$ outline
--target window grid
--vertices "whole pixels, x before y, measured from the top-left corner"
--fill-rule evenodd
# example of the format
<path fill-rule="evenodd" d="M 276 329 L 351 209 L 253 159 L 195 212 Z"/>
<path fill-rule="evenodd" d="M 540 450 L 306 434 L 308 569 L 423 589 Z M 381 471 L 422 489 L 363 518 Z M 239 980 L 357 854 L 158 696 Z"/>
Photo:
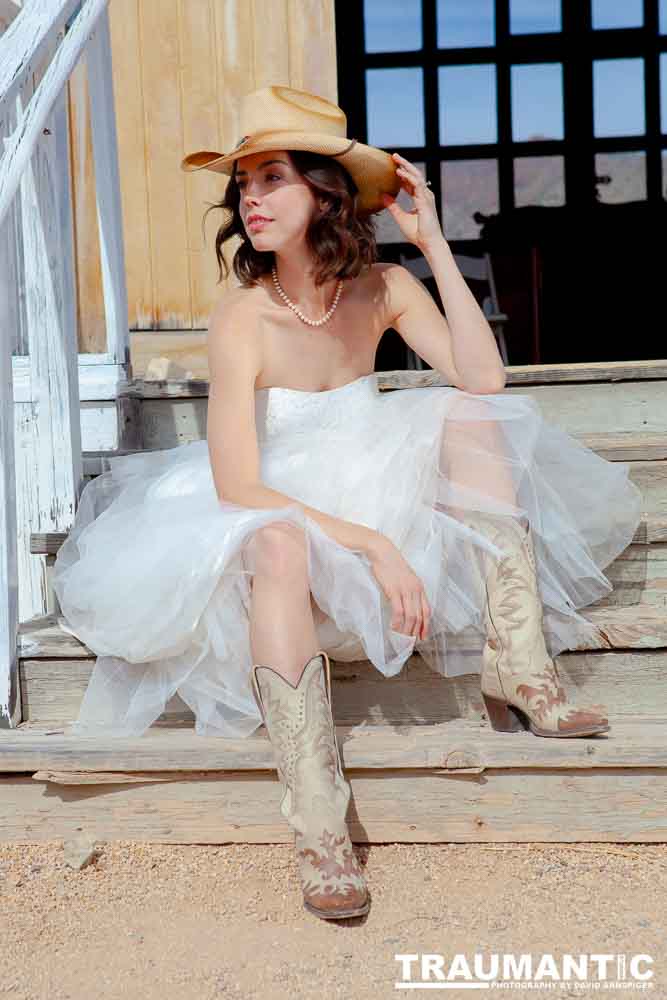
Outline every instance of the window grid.
<path fill-rule="evenodd" d="M 338 47 L 339 100 L 348 115 L 348 135 L 367 143 L 365 71 L 372 68 L 421 67 L 423 72 L 425 146 L 394 148 L 408 159 L 423 162 L 440 213 L 442 202 L 440 161 L 490 159 L 498 162 L 500 211 L 509 211 L 515 207 L 513 160 L 520 155 L 564 157 L 566 202 L 572 207 L 589 205 L 595 194 L 595 162 L 597 153 L 646 152 L 646 189 L 648 201 L 662 197 L 662 159 L 667 149 L 667 135 L 661 134 L 660 107 L 660 56 L 667 51 L 667 36 L 659 34 L 659 0 L 644 0 L 644 23 L 643 27 L 592 30 L 591 0 L 564 1 L 562 7 L 562 32 L 510 35 L 510 0 L 496 0 L 496 45 L 467 48 L 437 48 L 437 0 L 422 0 L 422 49 L 415 51 L 365 53 L 363 0 L 336 0 L 336 20 L 341 26 Z M 470 65 L 496 63 L 498 142 L 455 146 L 439 145 L 438 68 L 442 66 Z M 510 77 L 512 65 L 558 61 L 563 67 L 564 139 L 515 142 L 512 137 Z M 645 136 L 595 137 L 593 117 L 593 64 L 596 59 L 643 58 L 645 79 L 646 132 Z"/>

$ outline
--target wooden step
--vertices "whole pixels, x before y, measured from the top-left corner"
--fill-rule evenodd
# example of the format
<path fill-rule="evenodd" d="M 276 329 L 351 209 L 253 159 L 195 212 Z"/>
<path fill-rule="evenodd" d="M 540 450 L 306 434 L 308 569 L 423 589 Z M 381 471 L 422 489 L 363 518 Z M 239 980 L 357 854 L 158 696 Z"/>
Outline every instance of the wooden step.
<path fill-rule="evenodd" d="M 206 355 L 206 331 L 155 331 L 131 333 L 132 379 L 121 384 L 117 400 L 83 400 L 81 407 L 82 446 L 91 457 L 84 464 L 85 474 L 95 474 L 101 465 L 93 452 L 169 447 L 205 436 L 209 382 Z M 653 453 L 637 456 L 637 460 L 664 457 L 664 433 L 667 426 L 667 361 L 649 361 L 507 367 L 507 391 L 534 395 L 546 417 L 577 437 L 608 433 L 611 413 L 617 434 L 662 435 L 662 453 L 656 454 L 654 442 L 646 441 Z M 446 384 L 439 372 L 401 370 L 377 372 L 380 391 Z M 171 362 L 153 367 L 153 373 L 166 377 L 146 378 L 151 359 L 166 358 Z"/>
<path fill-rule="evenodd" d="M 653 713 L 658 705 L 667 705 L 667 617 L 662 609 L 643 606 L 588 608 L 581 613 L 597 626 L 597 633 L 587 648 L 560 653 L 557 660 L 565 681 L 588 700 L 605 704 L 612 718 Z M 411 657 L 400 674 L 388 679 L 367 660 L 344 663 L 332 660 L 332 682 L 337 723 L 349 725 L 430 724 L 454 718 L 481 719 L 484 715 L 477 673 L 449 679 L 436 675 L 417 654 Z M 76 718 L 96 658 L 87 646 L 61 629 L 55 615 L 46 615 L 21 624 L 18 637 L 19 677 L 24 721 L 64 724 Z M 194 724 L 191 709 L 175 694 L 158 720 Z"/>
<path fill-rule="evenodd" d="M 662 609 L 663 614 L 667 615 L 667 542 L 656 542 L 651 544 L 631 544 L 604 571 L 614 588 L 612 592 L 597 601 L 589 607 L 596 608 L 618 606 L 631 606 L 643 604 Z"/>
<path fill-rule="evenodd" d="M 131 331 L 129 335 L 131 367 L 134 382 L 148 378 L 153 381 L 208 381 L 207 330 L 189 330 L 185 331 Z M 667 380 L 667 359 L 630 361 L 590 362 L 506 366 L 507 384 L 553 384 Z M 383 378 L 394 380 L 400 384 L 433 384 L 422 380 L 441 376 L 429 369 L 421 371 L 401 370 L 382 372 Z"/>
<path fill-rule="evenodd" d="M 613 414 L 614 435 L 648 435 L 647 445 L 655 446 L 657 436 L 664 438 L 667 425 L 667 379 L 661 381 L 573 383 L 552 385 L 508 384 L 503 392 L 530 396 L 536 401 L 545 419 L 578 438 L 594 435 L 598 436 L 610 434 L 610 414 Z M 148 382 L 136 380 L 125 385 L 121 391 L 139 404 L 137 418 L 140 422 L 139 433 L 145 448 L 165 448 L 206 436 L 208 382 Z M 441 375 L 421 372 L 378 372 L 378 389 L 385 392 L 430 385 L 437 386 L 446 384 Z"/>
<path fill-rule="evenodd" d="M 612 592 L 599 599 L 592 607 L 643 605 L 667 608 L 667 511 L 646 514 L 638 526 L 633 542 L 604 571 L 614 588 Z M 49 571 L 55 555 L 67 536 L 64 532 L 35 533 L 30 536 L 30 553 L 47 555 Z"/>
<path fill-rule="evenodd" d="M 354 842 L 664 842 L 667 837 L 667 719 L 663 716 L 637 714 L 613 721 L 609 734 L 573 739 L 540 738 L 527 731 L 516 734 L 495 733 L 485 722 L 459 719 L 419 726 L 336 727 L 343 765 L 352 793 L 347 822 Z M 23 843 L 70 836 L 83 830 L 97 840 L 128 840 L 161 843 L 292 843 L 293 832 L 278 810 L 283 791 L 276 777 L 272 749 L 264 728 L 245 740 L 202 738 L 186 727 L 161 726 L 135 740 L 73 739 L 60 729 L 24 723 L 17 730 L 0 732 L 0 842 Z"/>

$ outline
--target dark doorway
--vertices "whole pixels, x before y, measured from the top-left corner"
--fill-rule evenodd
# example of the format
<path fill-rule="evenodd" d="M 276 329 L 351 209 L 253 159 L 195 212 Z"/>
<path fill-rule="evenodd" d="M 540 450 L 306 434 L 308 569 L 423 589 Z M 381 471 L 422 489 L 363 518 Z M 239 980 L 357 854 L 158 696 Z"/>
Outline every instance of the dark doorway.
<path fill-rule="evenodd" d="M 349 136 L 400 153 L 420 167 L 431 182 L 446 238 L 455 254 L 491 254 L 501 310 L 507 314 L 506 340 L 510 364 L 653 359 L 665 356 L 661 333 L 662 238 L 667 182 L 667 0 L 546 0 L 538 6 L 525 0 L 478 0 L 472 17 L 470 3 L 439 0 L 336 0 L 339 102 L 347 114 Z M 377 217 L 382 259 L 399 261 L 415 252 L 385 212 Z M 400 337 L 382 344 L 377 364 L 385 368 L 404 367 Z"/>

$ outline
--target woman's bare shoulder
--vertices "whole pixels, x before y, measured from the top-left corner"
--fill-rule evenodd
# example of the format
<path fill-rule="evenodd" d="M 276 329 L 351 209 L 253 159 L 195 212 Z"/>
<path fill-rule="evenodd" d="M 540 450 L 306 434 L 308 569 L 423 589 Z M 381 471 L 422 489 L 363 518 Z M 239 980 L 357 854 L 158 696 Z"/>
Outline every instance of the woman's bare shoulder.
<path fill-rule="evenodd" d="M 228 322 L 243 318 L 250 319 L 258 314 L 267 301 L 267 294 L 264 286 L 260 284 L 251 286 L 236 286 L 226 289 L 215 302 L 209 318 L 209 333 L 213 327 L 217 329 L 227 326 Z"/>
<path fill-rule="evenodd" d="M 388 295 L 394 287 L 399 286 L 407 280 L 409 281 L 410 275 L 406 268 L 397 263 L 391 262 L 375 262 L 372 266 L 369 280 L 374 291 L 381 291 L 384 295 Z"/>
<path fill-rule="evenodd" d="M 423 293 L 425 287 L 412 273 L 409 269 L 400 264 L 391 262 L 377 263 L 376 280 L 382 288 L 388 300 L 401 300 L 412 297 L 416 294 Z"/>
<path fill-rule="evenodd" d="M 392 262 L 377 262 L 373 264 L 373 269 L 376 279 L 385 281 L 394 279 L 398 275 L 403 272 L 407 272 L 407 269 L 402 265 Z"/>

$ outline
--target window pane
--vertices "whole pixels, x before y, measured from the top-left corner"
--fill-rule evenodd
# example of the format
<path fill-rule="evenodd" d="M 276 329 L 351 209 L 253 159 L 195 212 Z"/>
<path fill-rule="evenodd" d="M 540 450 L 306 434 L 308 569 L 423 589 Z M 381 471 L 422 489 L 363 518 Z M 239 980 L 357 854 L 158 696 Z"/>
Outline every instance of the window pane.
<path fill-rule="evenodd" d="M 542 157 L 518 157 L 514 159 L 515 207 L 534 206 L 561 206 L 565 204 L 564 158 L 560 156 L 546 156 Z"/>
<path fill-rule="evenodd" d="M 406 243 L 405 237 L 388 210 L 384 210 L 372 216 L 378 243 Z M 414 206 L 414 202 L 407 192 L 401 189 L 396 200 L 399 206 L 410 212 Z M 424 177 L 427 175 L 424 162 L 411 161 L 421 172 Z"/>
<path fill-rule="evenodd" d="M 644 64 L 643 59 L 637 58 L 596 60 L 593 63 L 594 105 L 594 133 L 596 137 L 603 137 L 627 135 L 640 135 L 645 133 Z"/>
<path fill-rule="evenodd" d="M 385 52 L 422 49 L 422 23 L 421 0 L 364 0 L 365 52 Z"/>
<path fill-rule="evenodd" d="M 557 32 L 562 31 L 561 12 L 561 0 L 511 0 L 510 7 L 510 34 L 517 34 Z"/>
<path fill-rule="evenodd" d="M 592 7 L 592 29 L 600 29 L 634 27 L 640 27 L 644 25 L 643 10 L 643 0 L 599 0 L 593 0 Z"/>
<path fill-rule="evenodd" d="M 661 34 L 667 34 L 667 0 L 660 0 L 659 15 L 659 30 Z"/>
<path fill-rule="evenodd" d="M 646 157 L 644 152 L 621 152 L 619 153 L 597 153 L 595 157 L 595 170 L 598 177 L 609 177 L 609 182 L 603 183 L 597 182 L 600 202 L 605 203 L 621 203 L 647 199 L 646 176 Z"/>
<path fill-rule="evenodd" d="M 425 142 L 423 96 L 423 73 L 421 68 L 366 69 L 367 113 L 368 143 L 381 147 L 423 146 Z"/>
<path fill-rule="evenodd" d="M 443 229 L 446 240 L 477 239 L 482 223 L 477 223 L 472 216 L 479 211 L 486 215 L 499 213 L 499 189 L 497 160 L 445 161 L 441 163 L 442 206 Z"/>
<path fill-rule="evenodd" d="M 448 145 L 497 142 L 497 134 L 496 67 L 490 64 L 468 66 L 450 66 L 438 67 L 439 131 L 440 143 Z"/>
<path fill-rule="evenodd" d="M 558 63 L 542 64 L 512 65 L 511 72 L 512 136 L 515 141 L 533 141 L 537 139 L 562 139 L 564 135 L 562 64 Z"/>
<path fill-rule="evenodd" d="M 495 7 L 494 0 L 477 0 L 473 3 L 448 0 L 437 0 L 437 48 L 450 48 L 495 45 Z"/>
<path fill-rule="evenodd" d="M 660 54 L 660 100 L 661 122 L 661 133 L 667 133 L 667 53 Z"/>

